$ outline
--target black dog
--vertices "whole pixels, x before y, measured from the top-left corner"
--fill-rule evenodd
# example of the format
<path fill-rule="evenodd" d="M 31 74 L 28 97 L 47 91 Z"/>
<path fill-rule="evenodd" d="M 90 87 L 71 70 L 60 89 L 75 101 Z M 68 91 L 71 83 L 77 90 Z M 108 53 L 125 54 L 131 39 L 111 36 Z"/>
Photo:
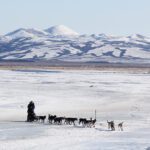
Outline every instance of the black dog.
<path fill-rule="evenodd" d="M 73 124 L 75 125 L 75 121 L 79 120 L 76 118 L 65 118 L 65 123 L 70 125 Z"/>
<path fill-rule="evenodd" d="M 58 117 L 54 118 L 54 123 L 60 125 L 62 124 L 62 121 L 66 118 L 64 117 Z"/>
<path fill-rule="evenodd" d="M 91 126 L 95 127 L 96 119 L 92 120 L 92 117 L 90 120 L 86 120 L 84 124 L 84 125 L 88 127 L 93 127 Z"/>
<path fill-rule="evenodd" d="M 50 124 L 52 124 L 54 120 L 57 116 L 55 115 L 50 115 L 49 113 L 48 118 L 48 120 Z"/>
<path fill-rule="evenodd" d="M 80 124 L 85 125 L 87 119 L 85 118 L 80 118 L 79 121 L 79 126 Z"/>
<path fill-rule="evenodd" d="M 46 116 L 36 116 L 35 119 L 36 121 L 40 121 L 44 123 L 44 122 L 46 118 Z"/>

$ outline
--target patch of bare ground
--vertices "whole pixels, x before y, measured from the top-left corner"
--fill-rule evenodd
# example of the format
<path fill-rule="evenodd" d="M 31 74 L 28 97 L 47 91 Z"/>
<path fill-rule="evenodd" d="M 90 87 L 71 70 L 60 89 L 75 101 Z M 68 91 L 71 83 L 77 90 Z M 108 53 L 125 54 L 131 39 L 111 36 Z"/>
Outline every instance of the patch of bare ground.
<path fill-rule="evenodd" d="M 69 62 L 57 63 L 45 62 L 47 63 L 39 62 L 0 62 L 0 69 L 3 70 L 34 70 L 38 69 L 45 70 L 78 70 L 83 71 L 87 70 L 100 71 L 120 72 L 137 73 L 150 73 L 150 65 L 148 64 L 113 64 L 95 63 L 77 63 Z"/>

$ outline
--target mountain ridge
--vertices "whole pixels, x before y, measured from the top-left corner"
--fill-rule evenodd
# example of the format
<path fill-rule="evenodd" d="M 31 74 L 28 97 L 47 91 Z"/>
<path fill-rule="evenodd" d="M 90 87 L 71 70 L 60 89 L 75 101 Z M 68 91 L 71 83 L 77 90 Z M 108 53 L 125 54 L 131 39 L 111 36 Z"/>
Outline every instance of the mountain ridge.
<path fill-rule="evenodd" d="M 29 60 L 44 61 L 42 60 L 48 61 L 53 59 L 58 60 L 69 62 L 96 62 L 119 63 L 150 63 L 150 38 L 139 34 L 136 34 L 128 36 L 110 36 L 103 34 L 80 35 L 80 34 L 62 25 L 54 26 L 44 30 L 35 29 L 33 28 L 28 29 L 22 28 L 11 32 L 5 35 L 0 36 L 0 61 L 13 60 Z"/>

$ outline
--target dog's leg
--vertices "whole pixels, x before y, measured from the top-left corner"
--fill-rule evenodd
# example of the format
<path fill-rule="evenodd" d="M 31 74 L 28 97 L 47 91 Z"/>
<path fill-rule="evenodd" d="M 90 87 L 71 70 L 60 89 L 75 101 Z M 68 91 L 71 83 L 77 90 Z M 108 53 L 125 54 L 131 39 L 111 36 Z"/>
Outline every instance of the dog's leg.
<path fill-rule="evenodd" d="M 121 127 L 121 131 L 123 131 L 123 127 Z"/>

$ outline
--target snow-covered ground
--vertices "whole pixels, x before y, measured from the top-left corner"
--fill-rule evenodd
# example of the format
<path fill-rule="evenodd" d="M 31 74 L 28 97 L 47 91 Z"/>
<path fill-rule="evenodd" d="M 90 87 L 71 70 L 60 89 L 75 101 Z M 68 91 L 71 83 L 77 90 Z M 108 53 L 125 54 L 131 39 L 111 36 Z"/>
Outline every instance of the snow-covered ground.
<path fill-rule="evenodd" d="M 146 150 L 150 145 L 150 115 L 149 111 L 150 105 L 150 77 L 149 73 L 141 73 L 137 74 L 125 72 L 99 71 L 90 71 L 86 70 L 82 71 L 70 71 L 58 70 L 54 71 L 46 70 L 21 70 L 23 71 L 0 70 L 0 150 L 47 150 L 51 149 L 52 150 Z M 27 105 L 30 100 L 34 101 L 36 106 L 35 111 L 37 115 L 42 115 L 55 114 L 59 116 L 74 117 L 78 118 L 83 117 L 87 118 L 94 117 L 94 110 L 97 109 L 97 122 L 95 128 L 85 128 L 76 124 L 76 126 L 62 125 L 50 125 L 46 122 L 44 123 L 29 123 L 23 122 L 26 118 Z M 116 126 L 116 131 L 109 131 L 107 128 L 107 120 L 115 120 Z M 118 131 L 117 123 L 124 121 L 124 132 Z"/>

